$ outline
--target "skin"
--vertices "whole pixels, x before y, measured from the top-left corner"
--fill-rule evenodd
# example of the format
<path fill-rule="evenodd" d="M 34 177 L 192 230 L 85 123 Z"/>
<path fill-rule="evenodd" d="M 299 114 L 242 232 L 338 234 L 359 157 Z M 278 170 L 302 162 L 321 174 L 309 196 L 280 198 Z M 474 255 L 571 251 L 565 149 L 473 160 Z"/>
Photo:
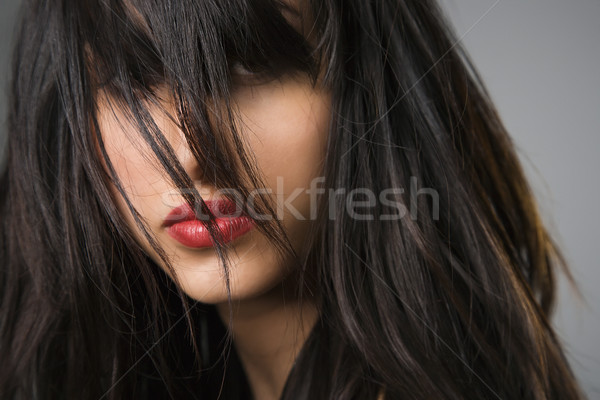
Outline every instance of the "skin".
<path fill-rule="evenodd" d="M 242 85 L 234 91 L 235 105 L 241 116 L 241 132 L 262 173 L 266 186 L 275 202 L 289 201 L 290 206 L 284 206 L 281 220 L 288 236 L 297 251 L 301 250 L 310 223 L 311 207 L 311 183 L 322 171 L 330 113 L 330 97 L 328 92 L 313 87 L 308 77 L 291 76 L 265 83 Z M 172 260 L 177 278 L 189 296 L 202 302 L 216 304 L 227 300 L 227 293 L 223 278 L 223 270 L 213 248 L 189 248 L 169 236 L 161 224 L 172 209 L 184 203 L 183 197 L 166 177 L 151 155 L 151 151 L 121 110 L 115 107 L 105 95 L 100 95 L 97 115 L 100 129 L 109 157 L 130 200 L 148 224 L 151 232 Z M 291 260 L 282 260 L 271 243 L 258 230 L 254 229 L 231 243 L 231 275 L 232 295 L 234 299 L 248 298 L 270 290 L 291 271 L 281 264 Z M 223 197 L 210 182 L 202 180 L 202 172 L 187 146 L 182 132 L 159 107 L 150 107 L 151 114 L 172 146 L 189 176 L 196 182 L 196 187 L 205 200 Z M 113 186 L 113 193 L 118 206 L 140 243 L 158 264 L 162 264 L 156 251 L 151 247 L 135 224 L 123 198 Z"/>
<path fill-rule="evenodd" d="M 255 229 L 232 242 L 229 253 L 232 303 L 228 304 L 223 269 L 213 248 L 194 249 L 186 247 L 168 235 L 162 224 L 169 212 L 184 201 L 151 156 L 152 152 L 123 113 L 104 92 L 98 94 L 98 123 L 109 157 L 130 199 L 172 262 L 175 277 L 168 271 L 135 224 L 123 198 L 113 187 L 115 201 L 140 244 L 159 266 L 177 280 L 187 295 L 204 303 L 215 304 L 225 322 L 231 321 L 235 347 L 246 371 L 255 399 L 275 399 L 279 397 L 295 359 L 318 316 L 314 303 L 308 297 L 300 304 L 286 288 L 291 279 L 284 279 L 293 273 L 292 261 L 281 257 L 271 242 Z M 306 75 L 290 75 L 267 82 L 256 81 L 248 71 L 236 70 L 241 83 L 235 89 L 231 99 L 240 116 L 240 132 L 246 143 L 248 152 L 254 156 L 267 188 L 271 190 L 273 198 L 277 201 L 278 181 L 283 182 L 283 198 L 301 190 L 290 204 L 306 219 L 298 218 L 298 213 L 284 209 L 282 224 L 294 248 L 301 252 L 310 222 L 311 196 L 306 192 L 312 180 L 321 174 L 325 155 L 327 132 L 331 115 L 331 94 L 318 85 L 314 86 Z M 150 106 L 150 112 L 204 199 L 220 198 L 218 189 L 206 179 L 186 144 L 183 134 L 167 114 L 174 115 L 173 105 L 168 96 L 159 94 L 162 107 Z M 295 18 L 290 12 L 286 18 Z M 300 21 L 292 21 L 297 27 Z"/>

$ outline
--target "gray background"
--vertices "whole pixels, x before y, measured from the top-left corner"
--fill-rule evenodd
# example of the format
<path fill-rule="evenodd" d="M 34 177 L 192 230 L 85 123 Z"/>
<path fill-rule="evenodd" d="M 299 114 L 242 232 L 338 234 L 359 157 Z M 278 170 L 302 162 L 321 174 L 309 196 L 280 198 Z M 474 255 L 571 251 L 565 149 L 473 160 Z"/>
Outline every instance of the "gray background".
<path fill-rule="evenodd" d="M 600 222 L 598 207 L 600 200 L 599 180 L 600 164 L 597 158 L 600 146 L 600 0 L 441 0 L 448 13 L 462 44 L 466 47 L 487 85 L 505 123 L 513 137 L 540 204 L 545 221 L 563 248 L 584 298 L 580 301 L 561 275 L 559 287 L 559 304 L 554 322 L 577 376 L 590 399 L 600 399 L 600 348 L 597 337 L 600 333 L 600 290 L 595 287 L 600 280 L 597 251 Z M 7 62 L 18 0 L 0 0 L 0 84 L 2 96 L 6 91 Z M 0 95 L 0 122 L 4 123 L 6 99 Z"/>
<path fill-rule="evenodd" d="M 562 247 L 584 299 L 580 302 L 562 275 L 559 286 L 558 307 L 554 322 L 578 378 L 590 399 L 600 399 L 600 317 L 599 263 L 600 197 L 600 163 L 597 158 L 600 154 L 600 0 L 442 0 L 452 22 L 487 85 L 503 119 L 517 146 L 519 154 L 538 198 L 544 219 Z"/>

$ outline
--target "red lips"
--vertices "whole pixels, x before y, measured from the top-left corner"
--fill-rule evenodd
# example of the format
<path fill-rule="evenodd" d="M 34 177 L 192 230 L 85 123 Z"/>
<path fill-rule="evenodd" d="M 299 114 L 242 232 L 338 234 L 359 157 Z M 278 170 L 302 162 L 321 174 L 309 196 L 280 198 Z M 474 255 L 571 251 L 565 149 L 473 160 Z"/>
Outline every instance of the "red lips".
<path fill-rule="evenodd" d="M 167 233 L 173 238 L 182 244 L 187 247 L 197 248 L 210 247 L 214 246 L 214 242 L 208 230 L 203 223 L 209 220 L 208 214 L 203 212 L 200 206 L 197 207 L 198 214 L 186 203 L 173 209 L 167 216 L 163 222 L 163 227 L 166 227 Z M 222 243 L 228 243 L 243 235 L 252 229 L 254 221 L 249 217 L 245 215 L 237 208 L 235 203 L 227 199 L 219 199 L 205 201 L 208 208 L 216 218 L 215 221 L 220 233 Z"/>

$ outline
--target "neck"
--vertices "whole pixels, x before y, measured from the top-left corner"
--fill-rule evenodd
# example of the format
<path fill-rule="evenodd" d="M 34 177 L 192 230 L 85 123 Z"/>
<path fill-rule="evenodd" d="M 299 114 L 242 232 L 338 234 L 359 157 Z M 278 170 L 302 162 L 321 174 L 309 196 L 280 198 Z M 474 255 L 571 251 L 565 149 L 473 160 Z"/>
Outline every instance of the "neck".
<path fill-rule="evenodd" d="M 226 326 L 232 317 L 232 330 L 234 344 L 246 374 L 255 399 L 274 400 L 280 398 L 287 378 L 299 353 L 318 317 L 318 313 L 313 300 L 309 298 L 303 298 L 301 304 L 298 299 L 290 298 L 281 287 L 259 297 L 248 300 L 233 301 L 231 307 L 227 303 L 218 305 L 217 309 Z"/>

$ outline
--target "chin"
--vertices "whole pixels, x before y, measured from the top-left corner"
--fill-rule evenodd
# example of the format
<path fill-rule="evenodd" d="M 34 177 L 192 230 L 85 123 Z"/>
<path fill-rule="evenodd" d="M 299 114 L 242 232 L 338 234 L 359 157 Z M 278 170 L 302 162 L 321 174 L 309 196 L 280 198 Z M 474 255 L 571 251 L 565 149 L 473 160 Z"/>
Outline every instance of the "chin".
<path fill-rule="evenodd" d="M 186 295 L 197 301 L 208 304 L 228 303 L 230 293 L 232 301 L 252 300 L 271 291 L 281 284 L 287 274 L 285 269 L 282 265 L 281 257 L 277 255 L 275 249 L 266 240 L 258 242 L 249 241 L 243 245 L 231 248 L 227 254 L 229 282 L 230 289 L 228 294 L 225 270 L 218 257 L 216 251 L 212 250 L 206 255 L 193 254 L 174 262 L 174 267 L 178 282 Z"/>

